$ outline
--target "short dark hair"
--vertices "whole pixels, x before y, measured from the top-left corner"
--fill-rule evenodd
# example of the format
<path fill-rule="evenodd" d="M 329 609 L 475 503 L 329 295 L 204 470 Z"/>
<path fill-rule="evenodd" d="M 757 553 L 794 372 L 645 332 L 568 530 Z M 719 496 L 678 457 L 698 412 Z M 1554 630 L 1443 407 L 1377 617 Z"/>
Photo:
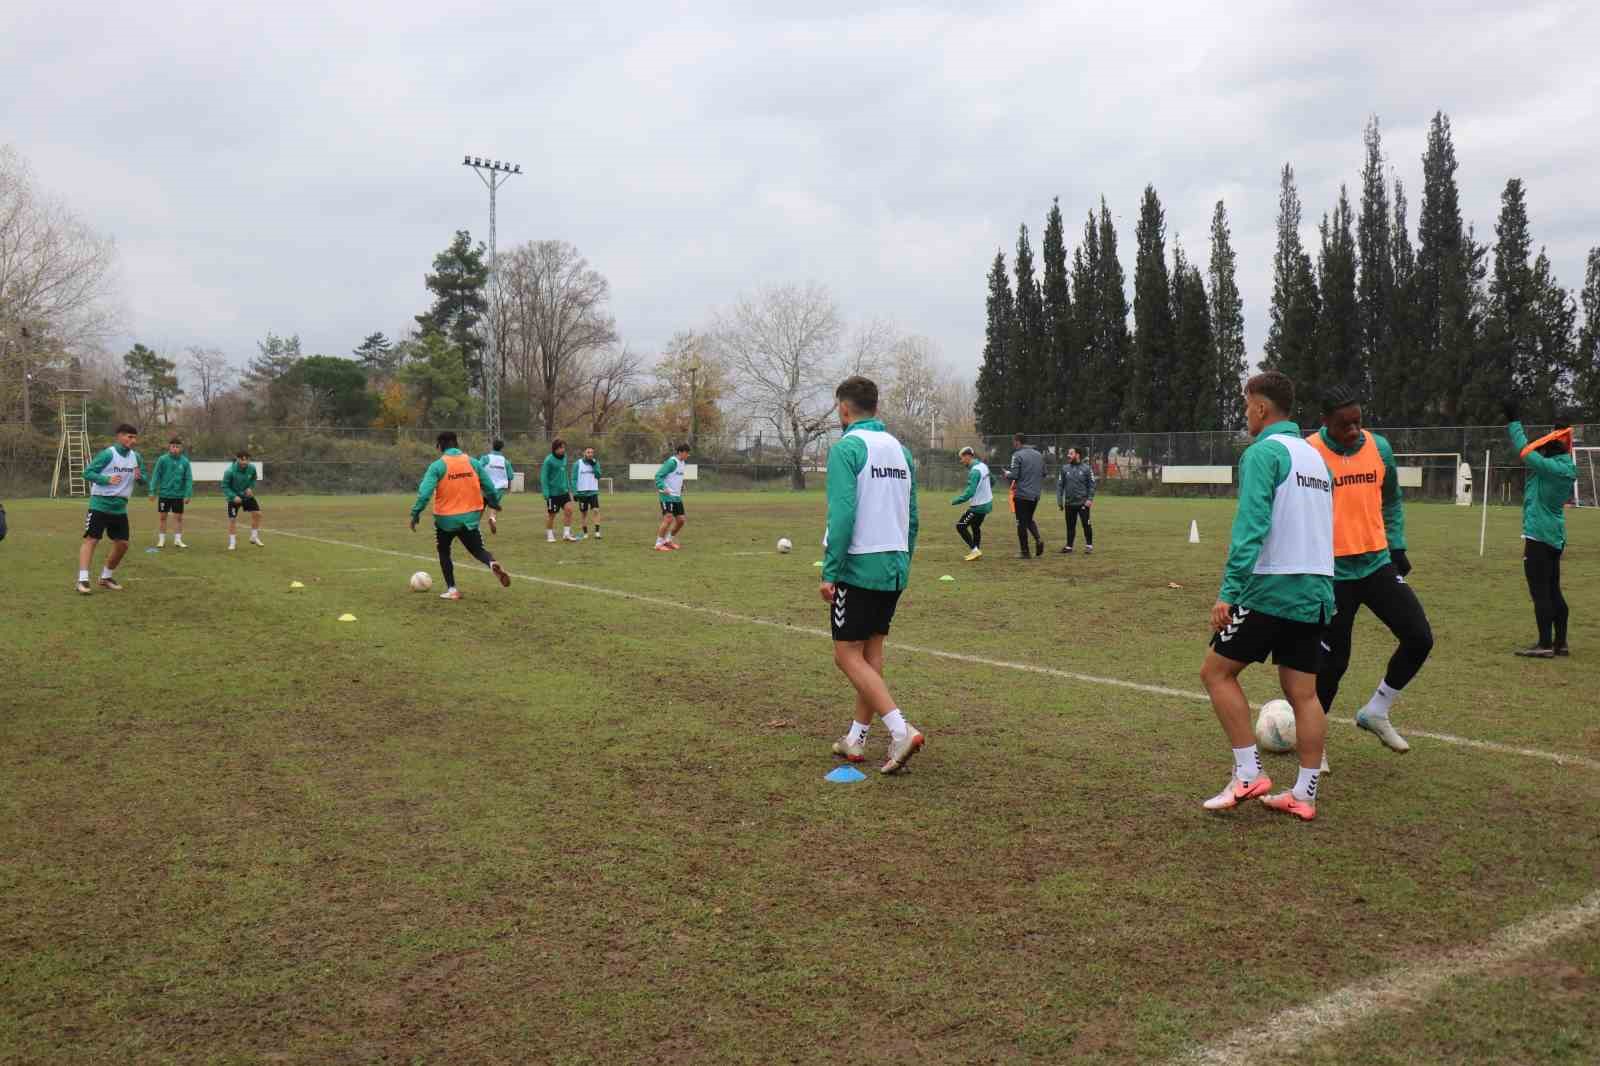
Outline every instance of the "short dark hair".
<path fill-rule="evenodd" d="M 449 430 L 444 430 L 437 434 L 436 439 L 436 445 L 441 451 L 459 447 L 458 437 L 455 431 Z"/>
<path fill-rule="evenodd" d="M 181 437 L 175 435 L 169 438 L 168 444 L 177 444 L 181 445 L 183 442 Z"/>
<path fill-rule="evenodd" d="M 1015 445 L 1021 446 L 1027 444 L 1026 436 L 1022 433 L 1018 432 L 1013 434 L 1012 440 Z"/>
<path fill-rule="evenodd" d="M 964 446 L 958 454 L 958 457 L 968 455 L 972 455 L 976 458 L 976 451 L 970 446 Z"/>
<path fill-rule="evenodd" d="M 136 426 L 126 422 L 118 423 L 113 432 L 115 436 L 126 433 L 138 434 L 138 430 Z"/>
<path fill-rule="evenodd" d="M 245 449 L 241 449 L 236 452 L 236 459 L 248 459 L 250 455 L 249 451 Z"/>
<path fill-rule="evenodd" d="M 1287 415 L 1292 411 L 1295 405 L 1295 387 L 1293 381 L 1287 376 L 1277 371 L 1264 371 L 1249 378 L 1245 387 L 1246 394 L 1264 398 L 1280 413 Z"/>
<path fill-rule="evenodd" d="M 1361 398 L 1353 388 L 1347 385 L 1340 384 L 1327 389 L 1323 396 L 1322 413 L 1328 414 L 1345 407 L 1362 404 Z"/>
<path fill-rule="evenodd" d="M 497 451 L 497 452 L 503 450 L 505 445 L 503 439 L 495 438 L 492 443 L 492 450 Z"/>
<path fill-rule="evenodd" d="M 870 379 L 860 375 L 852 375 L 839 384 L 835 391 L 836 399 L 845 402 L 854 410 L 863 414 L 876 414 L 879 403 L 879 390 L 877 384 Z"/>
<path fill-rule="evenodd" d="M 562 438 L 558 437 L 552 440 L 550 447 L 552 454 L 559 449 L 565 447 L 566 441 Z"/>
<path fill-rule="evenodd" d="M 674 453 L 689 452 L 691 451 L 690 445 L 686 442 L 679 442 L 674 449 Z"/>

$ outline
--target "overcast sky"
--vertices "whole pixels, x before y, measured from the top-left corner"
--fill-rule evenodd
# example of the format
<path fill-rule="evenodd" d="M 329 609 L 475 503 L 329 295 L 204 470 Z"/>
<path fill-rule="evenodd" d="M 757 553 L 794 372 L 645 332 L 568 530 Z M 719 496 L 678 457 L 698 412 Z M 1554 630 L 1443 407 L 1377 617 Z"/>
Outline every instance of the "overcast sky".
<path fill-rule="evenodd" d="M 0 5 L 0 137 L 29 159 L 37 180 L 118 241 L 128 329 L 117 345 L 218 346 L 242 364 L 266 331 L 300 334 L 306 351 L 345 355 L 371 330 L 398 336 L 428 303 L 422 275 L 457 227 L 487 236 L 487 192 L 460 160 L 468 152 L 522 164 L 499 198 L 499 246 L 552 237 L 573 242 L 610 281 L 620 335 L 646 353 L 759 284 L 814 280 L 829 285 L 851 320 L 875 315 L 934 340 L 951 367 L 975 369 L 984 332 L 984 276 L 997 247 L 1010 255 L 1023 220 L 1038 241 L 1052 197 L 1060 197 L 1075 248 L 1085 212 L 1103 192 L 1115 213 L 1130 290 L 1138 196 L 1152 182 L 1166 205 L 1169 236 L 1203 264 L 1212 204 L 1223 197 L 1231 214 L 1252 356 L 1264 341 L 1278 169 L 1293 162 L 1306 208 L 1305 241 L 1345 181 L 1357 200 L 1364 119 L 1381 115 L 1387 156 L 1409 190 L 1415 232 L 1426 121 L 1440 108 L 1453 118 L 1464 215 L 1489 242 L 1504 180 L 1525 179 L 1536 244 L 1547 244 L 1562 283 L 1579 288 L 1586 249 L 1600 243 L 1600 6 L 1593 3 L 1144 3 L 1119 12 L 1106 3 L 736 4 L 303 3 L 126 3 L 11 0 Z"/>

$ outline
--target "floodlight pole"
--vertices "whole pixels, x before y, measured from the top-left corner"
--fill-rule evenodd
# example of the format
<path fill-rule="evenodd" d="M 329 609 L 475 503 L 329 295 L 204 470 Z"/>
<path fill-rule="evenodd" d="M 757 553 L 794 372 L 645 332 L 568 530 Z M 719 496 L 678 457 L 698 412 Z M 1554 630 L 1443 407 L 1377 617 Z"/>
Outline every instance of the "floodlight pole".
<path fill-rule="evenodd" d="M 473 156 L 465 156 L 462 164 L 473 169 L 489 190 L 489 242 L 490 258 L 489 271 L 490 307 L 488 364 L 484 373 L 484 388 L 486 415 L 486 431 L 491 443 L 501 436 L 500 401 L 501 358 L 498 325 L 499 297 L 497 279 L 496 193 L 499 187 L 512 176 L 521 172 L 520 165 L 499 161 L 492 161 Z"/>

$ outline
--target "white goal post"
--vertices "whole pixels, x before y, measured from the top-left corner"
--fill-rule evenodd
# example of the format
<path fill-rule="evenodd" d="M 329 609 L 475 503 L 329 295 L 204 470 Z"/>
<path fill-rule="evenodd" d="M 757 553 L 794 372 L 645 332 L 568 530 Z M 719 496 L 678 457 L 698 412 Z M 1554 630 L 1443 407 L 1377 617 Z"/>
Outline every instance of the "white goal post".
<path fill-rule="evenodd" d="M 1399 484 L 1402 489 L 1421 489 L 1423 485 L 1423 475 L 1426 464 L 1403 464 L 1401 460 L 1449 459 L 1454 472 L 1455 490 L 1455 502 L 1458 506 L 1471 507 L 1473 491 L 1473 473 L 1469 464 L 1464 463 L 1460 452 L 1450 453 L 1439 452 L 1435 453 L 1394 453 Z M 1431 464 L 1439 468 L 1444 464 Z"/>
<path fill-rule="evenodd" d="M 1591 507 L 1600 506 L 1600 475 L 1597 475 L 1596 466 L 1600 461 L 1600 447 L 1574 446 L 1572 451 L 1579 475 L 1574 487 L 1574 503 L 1580 507 Z"/>

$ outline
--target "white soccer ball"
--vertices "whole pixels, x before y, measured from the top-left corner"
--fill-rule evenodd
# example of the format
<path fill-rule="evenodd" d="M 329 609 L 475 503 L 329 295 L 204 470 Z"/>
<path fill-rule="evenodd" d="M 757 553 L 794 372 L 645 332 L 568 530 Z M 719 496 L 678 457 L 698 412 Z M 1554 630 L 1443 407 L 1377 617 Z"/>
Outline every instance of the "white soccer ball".
<path fill-rule="evenodd" d="M 419 571 L 410 576 L 409 585 L 412 590 L 416 592 L 425 592 L 432 588 L 432 578 L 427 572 Z"/>
<path fill-rule="evenodd" d="M 793 544 L 789 538 L 779 538 L 776 545 L 778 553 L 787 554 L 792 550 Z"/>
<path fill-rule="evenodd" d="M 1263 704 L 1255 726 L 1255 734 L 1260 748 L 1277 753 L 1285 753 L 1295 750 L 1297 736 L 1294 710 L 1290 703 L 1283 699 L 1275 699 Z"/>

